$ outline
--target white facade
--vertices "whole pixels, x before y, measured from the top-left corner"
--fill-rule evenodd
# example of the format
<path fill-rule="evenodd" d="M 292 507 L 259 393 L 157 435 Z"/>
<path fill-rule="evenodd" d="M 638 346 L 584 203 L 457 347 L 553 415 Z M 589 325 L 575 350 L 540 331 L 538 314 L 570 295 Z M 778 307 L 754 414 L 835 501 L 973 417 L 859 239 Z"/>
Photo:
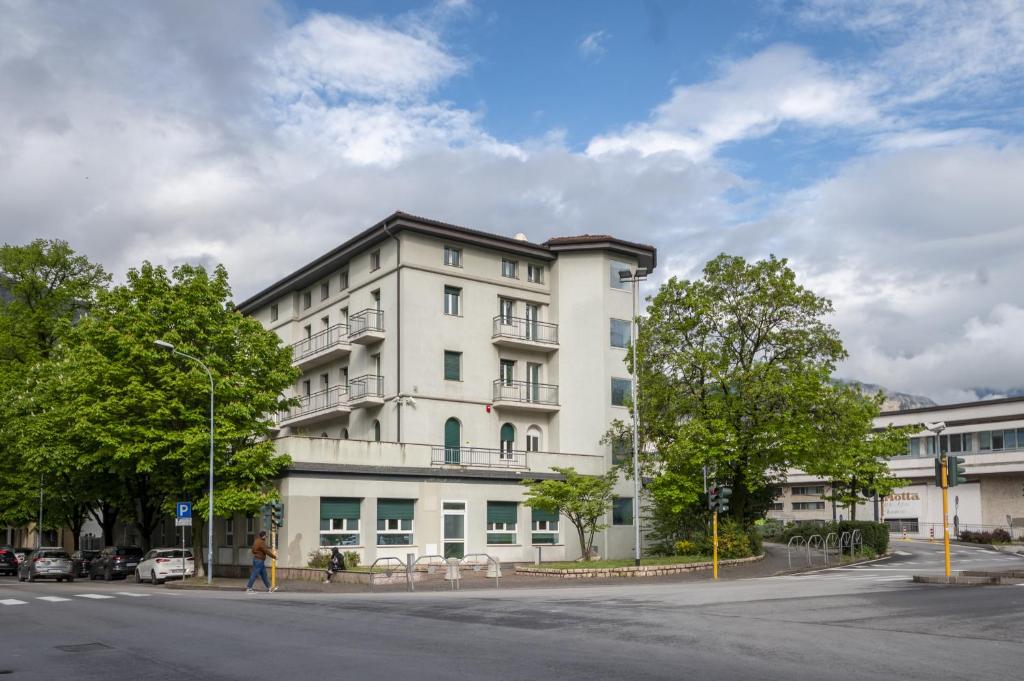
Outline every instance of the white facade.
<path fill-rule="evenodd" d="M 379 556 L 445 552 L 444 522 L 465 527 L 464 553 L 486 552 L 508 561 L 534 559 L 531 509 L 522 505 L 522 479 L 548 476 L 552 466 L 571 466 L 586 473 L 604 473 L 612 463 L 611 449 L 599 442 L 614 418 L 629 421 L 628 409 L 613 405 L 613 378 L 617 396 L 630 378 L 624 360 L 633 303 L 632 292 L 612 272 L 655 266 L 655 249 L 605 236 L 568 237 L 535 244 L 397 213 L 238 306 L 294 348 L 295 365 L 303 372 L 292 391 L 303 404 L 281 415 L 278 450 L 291 455 L 296 465 L 280 485 L 286 509 L 285 532 L 295 544 L 285 555 L 286 565 L 300 567 L 320 544 L 321 500 L 336 512 L 355 513 L 352 500 L 360 500 L 358 521 L 357 544 L 348 543 L 367 562 Z M 414 500 L 411 545 L 393 545 L 376 529 L 383 515 L 402 505 L 380 500 Z M 595 542 L 601 555 L 626 557 L 633 552 L 633 525 L 617 523 Z M 561 519 L 554 547 L 544 551 L 544 559 L 579 557 L 574 529 Z M 487 533 L 488 521 L 513 511 L 496 502 L 517 502 L 514 531 Z M 621 482 L 619 492 L 632 500 L 632 484 Z M 461 503 L 465 518 L 444 518 L 457 514 Z"/>

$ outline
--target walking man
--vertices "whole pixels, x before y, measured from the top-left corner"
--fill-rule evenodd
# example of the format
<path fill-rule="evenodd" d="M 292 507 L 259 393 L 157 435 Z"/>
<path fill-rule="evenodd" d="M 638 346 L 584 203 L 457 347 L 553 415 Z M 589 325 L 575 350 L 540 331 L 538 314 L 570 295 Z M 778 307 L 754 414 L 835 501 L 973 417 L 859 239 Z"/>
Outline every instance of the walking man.
<path fill-rule="evenodd" d="M 253 587 L 258 576 L 260 577 L 268 592 L 277 591 L 277 586 L 271 587 L 267 574 L 265 562 L 268 555 L 272 558 L 276 560 L 276 553 L 267 545 L 266 540 L 267 531 L 263 530 L 259 533 L 253 544 L 251 550 L 253 557 L 253 564 L 252 571 L 247 586 L 247 593 L 255 593 Z"/>

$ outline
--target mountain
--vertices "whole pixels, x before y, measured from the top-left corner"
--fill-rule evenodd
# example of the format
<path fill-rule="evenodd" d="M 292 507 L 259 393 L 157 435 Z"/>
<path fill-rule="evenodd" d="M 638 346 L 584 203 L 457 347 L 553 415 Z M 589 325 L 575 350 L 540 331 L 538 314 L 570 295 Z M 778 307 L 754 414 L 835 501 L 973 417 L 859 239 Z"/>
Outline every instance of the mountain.
<path fill-rule="evenodd" d="M 881 407 L 881 411 L 893 411 L 935 406 L 937 405 L 933 400 L 925 396 L 903 393 L 889 390 L 883 386 L 851 380 L 840 380 L 839 383 L 852 384 L 857 384 L 865 395 L 874 395 L 880 391 L 884 393 L 885 399 Z"/>

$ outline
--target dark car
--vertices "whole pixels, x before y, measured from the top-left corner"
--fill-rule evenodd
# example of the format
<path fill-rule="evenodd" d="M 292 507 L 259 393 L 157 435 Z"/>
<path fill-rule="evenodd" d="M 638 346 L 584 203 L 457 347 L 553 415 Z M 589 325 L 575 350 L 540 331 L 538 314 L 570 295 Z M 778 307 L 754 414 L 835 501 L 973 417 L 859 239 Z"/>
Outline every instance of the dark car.
<path fill-rule="evenodd" d="M 98 550 L 80 550 L 74 552 L 72 555 L 76 576 L 83 577 L 89 576 L 89 568 L 92 561 L 102 553 Z"/>
<path fill-rule="evenodd" d="M 0 574 L 14 575 L 17 574 L 19 562 L 16 556 L 14 547 L 7 545 L 2 545 L 0 548 Z"/>
<path fill-rule="evenodd" d="M 135 546 L 111 546 L 103 549 L 97 557 L 93 558 L 90 563 L 88 573 L 91 580 L 101 578 L 107 581 L 117 578 L 125 578 L 129 575 L 134 574 L 135 570 L 143 555 L 142 549 Z"/>

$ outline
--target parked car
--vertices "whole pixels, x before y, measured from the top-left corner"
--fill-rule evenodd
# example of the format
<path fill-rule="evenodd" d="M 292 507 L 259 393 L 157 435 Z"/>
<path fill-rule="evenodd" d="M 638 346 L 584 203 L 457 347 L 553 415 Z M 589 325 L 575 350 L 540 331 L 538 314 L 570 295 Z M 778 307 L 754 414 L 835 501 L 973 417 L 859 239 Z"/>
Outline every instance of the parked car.
<path fill-rule="evenodd" d="M 0 548 L 0 573 L 10 575 L 17 575 L 19 562 L 16 555 L 14 547 L 7 545 L 2 545 Z"/>
<path fill-rule="evenodd" d="M 55 578 L 59 583 L 65 580 L 72 582 L 75 578 L 73 564 L 67 552 L 57 546 L 53 548 L 42 548 L 32 552 L 25 561 L 20 564 L 18 573 L 19 581 L 26 581 L 33 582 L 37 579 L 46 578 Z"/>
<path fill-rule="evenodd" d="M 99 555 L 93 559 L 89 566 L 89 576 L 90 580 L 101 578 L 107 581 L 117 578 L 125 578 L 129 575 L 133 574 L 143 555 L 142 549 L 135 546 L 111 546 L 103 548 Z"/>
<path fill-rule="evenodd" d="M 153 549 L 147 552 L 135 570 L 135 579 L 137 584 L 147 579 L 153 584 L 161 584 L 166 580 L 172 578 L 176 579 L 185 576 L 193 576 L 195 572 L 195 564 L 192 552 L 188 550 L 184 550 L 184 563 L 183 559 L 183 550 L 179 548 L 168 548 L 164 549 Z"/>
<path fill-rule="evenodd" d="M 71 557 L 74 564 L 75 572 L 76 576 L 81 577 L 89 577 L 89 567 L 92 561 L 101 554 L 99 550 L 80 550 L 74 552 Z"/>

